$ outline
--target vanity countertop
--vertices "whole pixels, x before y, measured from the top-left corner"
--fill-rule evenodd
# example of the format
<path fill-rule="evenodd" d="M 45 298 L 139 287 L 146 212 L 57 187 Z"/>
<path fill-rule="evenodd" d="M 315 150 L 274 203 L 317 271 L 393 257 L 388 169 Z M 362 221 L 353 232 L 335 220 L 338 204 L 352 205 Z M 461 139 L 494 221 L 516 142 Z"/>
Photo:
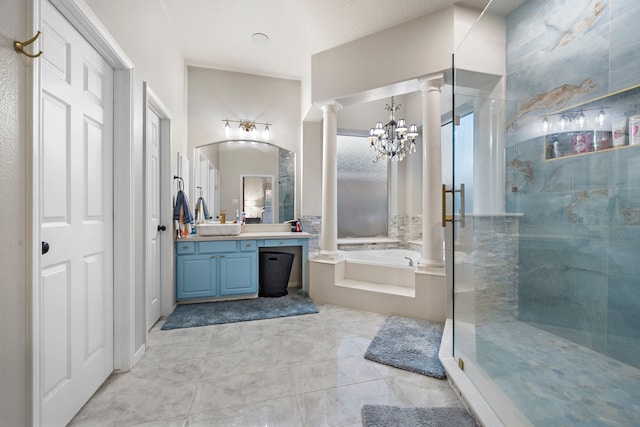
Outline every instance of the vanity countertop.
<path fill-rule="evenodd" d="M 238 235 L 218 236 L 199 236 L 195 235 L 184 238 L 176 238 L 175 242 L 200 241 L 234 240 L 248 240 L 271 239 L 286 239 L 309 238 L 313 235 L 307 232 L 294 232 L 272 231 L 266 231 L 264 232 L 243 232 Z"/>

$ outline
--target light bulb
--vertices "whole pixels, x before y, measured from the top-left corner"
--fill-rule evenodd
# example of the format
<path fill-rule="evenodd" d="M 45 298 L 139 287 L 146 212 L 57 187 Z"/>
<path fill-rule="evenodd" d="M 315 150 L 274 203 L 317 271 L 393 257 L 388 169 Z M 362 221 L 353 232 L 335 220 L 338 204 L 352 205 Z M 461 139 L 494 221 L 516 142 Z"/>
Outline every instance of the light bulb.
<path fill-rule="evenodd" d="M 265 140 L 269 140 L 270 136 L 270 130 L 268 125 L 267 124 L 263 133 L 263 136 Z"/>
<path fill-rule="evenodd" d="M 598 114 L 597 121 L 600 126 L 603 126 L 604 124 L 605 118 L 605 114 L 603 110 L 602 108 Z"/>
<path fill-rule="evenodd" d="M 228 120 L 227 120 L 225 124 L 224 129 L 225 135 L 227 139 L 229 138 L 231 134 L 231 129 Z"/>
<path fill-rule="evenodd" d="M 582 111 L 581 110 L 577 120 L 578 124 L 580 128 L 583 128 L 585 124 L 585 117 Z"/>
<path fill-rule="evenodd" d="M 543 128 L 544 132 L 547 132 L 549 128 L 549 122 L 547 117 L 545 116 L 543 119 L 542 124 L 543 122 Z"/>

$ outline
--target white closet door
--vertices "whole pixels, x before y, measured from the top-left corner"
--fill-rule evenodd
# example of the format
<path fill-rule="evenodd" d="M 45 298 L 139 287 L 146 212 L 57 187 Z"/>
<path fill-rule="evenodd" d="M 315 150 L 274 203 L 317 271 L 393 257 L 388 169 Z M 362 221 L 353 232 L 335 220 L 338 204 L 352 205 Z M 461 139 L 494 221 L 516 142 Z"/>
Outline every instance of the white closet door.
<path fill-rule="evenodd" d="M 161 313 L 160 300 L 160 258 L 161 254 L 160 237 L 160 191 L 160 117 L 151 109 L 147 107 L 146 118 L 146 135 L 145 142 L 146 170 L 145 186 L 146 202 L 146 290 L 146 322 L 147 330 L 150 330 L 159 318 Z"/>
<path fill-rule="evenodd" d="M 70 420 L 111 373 L 113 364 L 113 70 L 88 43 L 47 1 L 42 1 L 43 26 L 42 87 L 40 189 L 40 219 L 42 240 L 49 244 L 50 249 L 41 259 L 39 319 L 40 385 L 42 403 L 40 424 L 46 426 L 63 426 Z"/>

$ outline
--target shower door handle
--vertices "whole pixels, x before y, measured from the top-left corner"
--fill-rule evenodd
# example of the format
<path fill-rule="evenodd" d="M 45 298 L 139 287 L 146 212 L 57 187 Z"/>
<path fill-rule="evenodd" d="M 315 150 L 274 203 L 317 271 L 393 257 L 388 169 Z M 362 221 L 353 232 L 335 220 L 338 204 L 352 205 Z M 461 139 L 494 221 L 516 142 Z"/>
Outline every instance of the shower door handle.
<path fill-rule="evenodd" d="M 461 227 L 464 228 L 465 226 L 465 185 L 461 184 L 459 190 L 447 190 L 445 183 L 442 186 L 442 228 L 446 227 L 446 222 L 451 222 L 452 224 L 455 220 L 453 214 L 449 215 L 446 214 L 446 194 L 449 193 L 453 194 L 456 193 L 460 193 L 460 206 L 459 217 L 457 221 L 460 222 Z"/>

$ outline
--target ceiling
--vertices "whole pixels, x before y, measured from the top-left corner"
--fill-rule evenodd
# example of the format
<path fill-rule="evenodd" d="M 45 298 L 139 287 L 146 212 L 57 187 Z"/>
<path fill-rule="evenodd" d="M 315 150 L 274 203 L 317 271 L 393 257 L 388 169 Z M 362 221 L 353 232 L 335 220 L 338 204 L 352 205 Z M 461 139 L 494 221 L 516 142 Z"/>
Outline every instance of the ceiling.
<path fill-rule="evenodd" d="M 457 4 L 482 10 L 489 0 L 251 0 L 134 0 L 86 0 L 90 6 L 97 9 L 101 17 L 107 14 L 124 25 L 141 26 L 141 14 L 155 15 L 166 23 L 164 29 L 171 32 L 177 48 L 181 51 L 187 64 L 238 72 L 300 80 L 310 77 L 311 69 L 311 55 L 343 44 L 449 6 Z M 270 38 L 264 45 L 254 42 L 251 36 L 255 33 L 264 33 Z"/>

